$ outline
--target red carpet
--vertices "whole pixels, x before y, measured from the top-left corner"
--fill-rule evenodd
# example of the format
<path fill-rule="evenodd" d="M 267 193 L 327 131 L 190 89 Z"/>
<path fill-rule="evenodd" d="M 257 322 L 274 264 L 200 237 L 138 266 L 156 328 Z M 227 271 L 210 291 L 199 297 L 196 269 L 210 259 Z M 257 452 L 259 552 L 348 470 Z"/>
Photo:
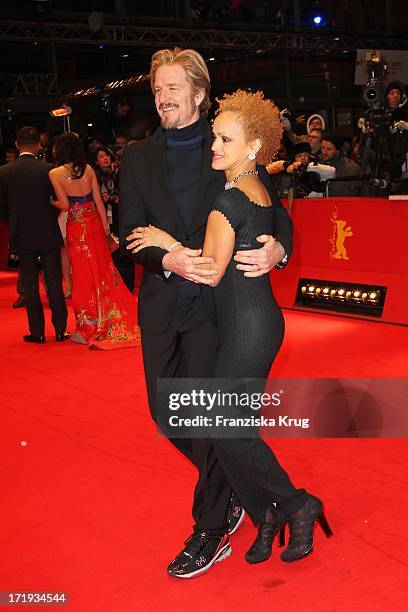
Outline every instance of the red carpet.
<path fill-rule="evenodd" d="M 406 467 L 408 447 L 406 439 L 275 440 L 273 446 L 296 483 L 323 497 L 335 536 L 327 541 L 320 530 L 316 534 L 316 553 L 293 565 L 281 563 L 275 550 L 271 561 L 250 567 L 242 557 L 256 533 L 249 520 L 232 539 L 233 555 L 202 577 L 187 582 L 168 578 L 164 569 L 188 536 L 191 524 L 190 509 L 195 472 L 166 440 L 158 438 L 148 414 L 140 349 L 95 353 L 73 343 L 55 344 L 49 322 L 47 330 L 50 341 L 44 346 L 22 344 L 21 336 L 27 332 L 25 311 L 10 309 L 15 297 L 15 273 L 0 273 L 2 393 L 1 445 L 2 527 L 0 535 L 0 591 L 64 591 L 70 594 L 69 610 L 76 612 L 123 612 L 145 610 L 192 610 L 201 612 L 269 609 L 283 611 L 362 611 L 408 609 L 405 550 L 407 530 L 405 515 L 408 501 Z M 287 335 L 273 374 L 288 377 L 407 377 L 408 362 L 408 328 L 305 313 L 286 311 Z M 36 610 L 55 609 L 42 606 Z"/>

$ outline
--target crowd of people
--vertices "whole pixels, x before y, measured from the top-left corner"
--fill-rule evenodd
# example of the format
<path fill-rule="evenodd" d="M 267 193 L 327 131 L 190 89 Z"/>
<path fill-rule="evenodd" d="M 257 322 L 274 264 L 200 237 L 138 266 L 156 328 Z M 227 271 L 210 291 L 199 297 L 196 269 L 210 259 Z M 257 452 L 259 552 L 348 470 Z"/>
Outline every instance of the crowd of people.
<path fill-rule="evenodd" d="M 118 240 L 112 233 L 112 228 L 118 233 L 112 213 L 108 218 L 108 207 L 112 204 L 117 207 L 119 198 L 115 194 L 115 179 L 117 172 L 113 161 L 103 149 L 97 148 L 93 155 L 96 171 L 87 162 L 80 138 L 74 133 L 62 134 L 50 143 L 49 152 L 52 164 L 39 158 L 44 149 L 40 134 L 33 125 L 19 128 L 16 138 L 17 158 L 0 168 L 0 213 L 9 224 L 9 247 L 16 251 L 19 260 L 18 299 L 14 307 L 26 306 L 30 334 L 23 336 L 24 342 L 42 344 L 46 342 L 44 313 L 39 290 L 39 263 L 41 263 L 46 291 L 57 341 L 71 340 L 87 345 L 91 348 L 108 349 L 136 346 L 140 344 L 140 332 L 136 322 L 136 304 L 127 268 L 123 266 L 123 274 L 130 284 L 128 289 L 120 274 L 120 266 L 123 256 L 117 256 L 118 268 L 114 263 L 108 246 L 113 242 L 116 248 Z M 76 322 L 75 331 L 71 334 L 66 330 L 67 318 L 66 298 L 71 298 Z M 62 278 L 64 273 L 66 285 L 64 296 Z M 133 263 L 126 261 L 127 266 L 134 269 Z M 111 164 L 106 165 L 106 156 Z"/>
<path fill-rule="evenodd" d="M 360 177 L 367 140 L 365 129 L 359 122 L 354 137 L 343 137 L 340 132 L 330 130 L 324 114 L 312 113 L 307 117 L 303 114 L 296 117 L 286 109 L 280 112 L 283 132 L 279 149 L 272 164 L 268 164 L 268 171 L 280 196 L 286 199 L 290 186 L 294 188 L 296 197 L 320 197 L 324 195 L 332 197 L 382 195 L 366 180 L 349 181 L 347 177 Z M 88 136 L 83 142 L 87 160 L 96 172 L 111 225 L 117 230 L 118 175 L 125 147 L 152 134 L 155 122 L 146 116 L 137 116 L 126 98 L 121 96 L 117 101 L 114 114 L 115 122 L 106 129 L 106 118 L 103 126 L 94 125 L 92 129 L 97 136 Z M 363 169 L 366 178 L 378 178 L 378 158 L 385 160 L 380 169 L 381 176 L 386 175 L 388 183 L 398 181 L 397 193 L 405 193 L 408 173 L 408 103 L 404 87 L 400 82 L 392 81 L 385 88 L 385 111 L 389 112 L 389 133 L 370 147 L 367 163 Z M 40 135 L 40 157 L 51 163 L 55 163 L 55 142 L 58 136 L 52 137 L 44 130 Z M 132 285 L 132 273 L 123 260 L 116 259 L 115 263 L 119 268 L 127 286 Z M 3 163 L 10 163 L 18 157 L 18 151 L 14 144 L 4 150 Z M 307 172 L 316 174 L 300 180 L 299 176 Z M 64 275 L 70 288 L 66 265 Z"/>
<path fill-rule="evenodd" d="M 133 292 L 135 284 L 135 267 L 119 248 L 117 239 L 118 231 L 119 186 L 118 179 L 120 165 L 124 150 L 128 143 L 128 137 L 118 134 L 113 144 L 106 146 L 98 139 L 91 139 L 87 142 L 82 143 L 86 160 L 95 172 L 100 189 L 100 194 L 104 204 L 112 238 L 110 248 L 112 259 L 124 282 L 129 291 Z M 65 284 L 65 298 L 69 300 L 72 296 L 71 264 L 69 259 L 66 235 L 66 228 L 69 211 L 61 210 L 58 218 L 58 222 L 63 238 L 63 244 L 61 250 L 62 271 Z M 46 161 L 53 166 L 58 166 L 57 153 L 57 146 L 60 136 L 55 136 L 51 140 L 46 132 L 40 132 L 37 157 Z M 17 284 L 17 298 L 13 304 L 13 308 L 23 308 L 26 304 L 26 298 L 20 269 Z M 4 166 L 16 161 L 21 153 L 15 144 L 6 149 L 4 159 Z M 43 277 L 44 284 L 48 295 L 46 283 Z"/>
<path fill-rule="evenodd" d="M 370 117 L 360 119 L 354 138 L 345 138 L 338 132 L 330 131 L 323 116 L 319 114 L 311 114 L 306 121 L 304 114 L 294 118 L 285 110 L 281 114 L 284 133 L 278 154 L 281 164 L 277 161 L 269 166 L 268 170 L 273 177 L 274 184 L 282 197 L 287 197 L 291 187 L 294 188 L 296 197 L 317 197 L 325 195 L 332 197 L 353 197 L 373 195 L 381 195 L 377 188 L 380 184 L 387 194 L 391 189 L 397 193 L 406 193 L 408 176 L 408 104 L 404 88 L 398 81 L 392 81 L 385 87 L 384 121 L 381 130 L 370 124 Z M 304 173 L 311 172 L 311 177 Z"/>

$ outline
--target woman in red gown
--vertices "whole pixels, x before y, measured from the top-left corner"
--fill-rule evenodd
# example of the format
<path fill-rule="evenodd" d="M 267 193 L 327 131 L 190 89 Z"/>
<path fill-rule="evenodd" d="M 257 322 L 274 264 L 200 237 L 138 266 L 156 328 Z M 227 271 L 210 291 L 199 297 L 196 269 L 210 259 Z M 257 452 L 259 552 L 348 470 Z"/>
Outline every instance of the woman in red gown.
<path fill-rule="evenodd" d="M 50 178 L 59 201 L 63 203 L 68 211 L 67 230 L 67 240 L 72 272 L 72 302 L 76 319 L 76 329 L 70 338 L 75 342 L 88 344 L 90 348 L 109 349 L 133 347 L 140 345 L 140 331 L 136 321 L 136 300 L 126 287 L 113 263 L 108 247 L 107 238 L 109 227 L 97 180 L 93 169 L 87 164 L 80 139 L 76 134 L 68 133 L 60 136 L 56 142 L 56 155 L 59 166 L 50 172 Z"/>

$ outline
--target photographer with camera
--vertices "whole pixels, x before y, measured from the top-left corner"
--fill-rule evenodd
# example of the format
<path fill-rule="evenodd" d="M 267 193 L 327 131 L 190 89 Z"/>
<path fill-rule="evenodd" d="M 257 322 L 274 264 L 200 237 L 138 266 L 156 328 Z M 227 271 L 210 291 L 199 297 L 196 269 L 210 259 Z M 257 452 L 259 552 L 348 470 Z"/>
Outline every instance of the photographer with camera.
<path fill-rule="evenodd" d="M 402 84 L 396 81 L 391 81 L 387 86 L 385 90 L 385 106 L 389 109 L 390 119 L 390 144 L 392 152 L 392 158 L 390 166 L 391 178 L 399 180 L 403 178 L 404 171 L 404 167 L 407 163 L 406 159 L 408 151 L 408 100 L 404 92 Z"/>
<path fill-rule="evenodd" d="M 359 136 L 361 155 L 361 167 L 360 174 L 364 176 L 370 174 L 374 182 L 385 184 L 385 188 L 380 184 L 381 189 L 399 190 L 398 183 L 403 172 L 403 167 L 406 163 L 406 156 L 408 149 L 408 141 L 407 102 L 402 84 L 397 81 L 392 81 L 384 87 L 384 79 L 387 69 L 386 60 L 377 52 L 367 57 L 366 65 L 368 78 L 367 85 L 363 88 L 362 96 L 367 109 L 359 121 L 358 126 L 361 131 Z"/>
<path fill-rule="evenodd" d="M 278 153 L 279 158 L 266 166 L 266 169 L 271 178 L 271 181 L 280 198 L 287 198 L 289 189 L 293 183 L 293 173 L 297 171 L 301 165 L 301 161 L 293 162 L 284 143 L 282 139 Z"/>
<path fill-rule="evenodd" d="M 295 131 L 295 120 L 291 112 L 286 108 L 282 110 L 281 109 L 280 114 L 281 123 L 283 130 L 283 142 L 288 150 L 297 140 L 297 135 Z"/>
<path fill-rule="evenodd" d="M 390 109 L 392 116 L 392 120 L 394 123 L 400 121 L 406 122 L 408 118 L 407 110 L 408 106 L 407 99 L 404 94 L 404 90 L 402 84 L 396 81 L 391 81 L 386 87 L 385 92 L 386 106 Z"/>
<path fill-rule="evenodd" d="M 318 159 L 312 155 L 312 149 L 309 142 L 300 142 L 293 146 L 291 153 L 291 159 L 295 168 L 294 173 L 294 184 L 296 197 L 307 197 L 311 198 L 322 197 L 325 189 L 325 181 L 335 178 L 336 172 L 335 167 L 319 163 Z"/>
<path fill-rule="evenodd" d="M 295 144 L 292 148 L 289 160 L 278 160 L 268 165 L 267 170 L 271 177 L 275 188 L 281 197 L 288 198 L 289 204 L 291 210 L 294 197 L 322 197 L 325 190 L 325 181 L 334 178 L 335 174 L 335 169 L 328 165 L 321 164 L 312 154 L 311 146 L 306 140 Z"/>
<path fill-rule="evenodd" d="M 324 118 L 320 115 L 316 114 L 311 115 L 307 121 L 307 127 L 306 124 L 306 118 L 304 114 L 294 116 L 292 112 L 286 108 L 280 111 L 280 115 L 283 132 L 283 140 L 286 146 L 289 148 L 294 144 L 298 142 L 302 142 L 308 139 L 311 130 L 316 128 L 324 130 L 325 126 Z"/>

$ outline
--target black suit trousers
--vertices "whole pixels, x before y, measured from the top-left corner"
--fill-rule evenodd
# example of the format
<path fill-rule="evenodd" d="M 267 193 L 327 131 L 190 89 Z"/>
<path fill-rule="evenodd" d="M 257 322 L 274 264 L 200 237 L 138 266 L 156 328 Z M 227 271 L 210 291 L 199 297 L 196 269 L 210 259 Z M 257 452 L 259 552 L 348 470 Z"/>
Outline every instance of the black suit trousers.
<path fill-rule="evenodd" d="M 158 421 L 157 389 L 156 378 L 211 378 L 214 373 L 218 343 L 217 329 L 207 316 L 200 296 L 187 298 L 179 296 L 177 300 L 175 309 L 170 325 L 165 332 L 157 334 L 142 328 L 142 346 L 145 372 L 150 409 L 154 420 Z M 226 531 L 226 513 L 231 494 L 231 489 L 214 449 L 212 441 L 204 439 L 181 439 L 171 438 L 170 440 L 199 470 L 199 478 L 195 489 L 192 513 L 196 530 L 205 530 L 214 535 L 223 535 Z"/>
<path fill-rule="evenodd" d="M 45 324 L 43 307 L 41 301 L 39 292 L 38 265 L 38 257 L 41 258 L 45 280 L 47 288 L 49 301 L 52 313 L 52 321 L 56 334 L 63 333 L 66 329 L 67 318 L 68 314 L 63 291 L 60 248 L 52 248 L 54 249 L 20 250 L 18 253 L 24 289 L 24 295 L 26 299 L 26 305 L 30 334 L 37 336 L 45 336 Z"/>
<path fill-rule="evenodd" d="M 132 294 L 134 290 L 135 280 L 135 263 L 125 255 L 122 254 L 120 249 L 118 249 L 112 253 L 112 259 L 126 286 Z"/>

